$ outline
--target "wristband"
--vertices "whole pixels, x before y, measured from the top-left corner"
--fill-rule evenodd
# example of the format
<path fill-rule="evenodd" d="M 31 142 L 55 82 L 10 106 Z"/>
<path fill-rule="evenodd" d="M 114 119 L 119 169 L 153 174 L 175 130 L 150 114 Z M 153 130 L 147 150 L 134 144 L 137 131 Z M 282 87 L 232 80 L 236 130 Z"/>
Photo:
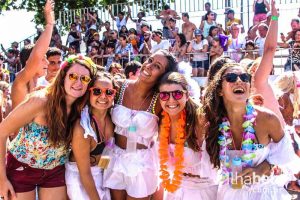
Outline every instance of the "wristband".
<path fill-rule="evenodd" d="M 276 16 L 271 16 L 271 20 L 274 21 L 278 21 L 278 18 L 280 17 Z"/>

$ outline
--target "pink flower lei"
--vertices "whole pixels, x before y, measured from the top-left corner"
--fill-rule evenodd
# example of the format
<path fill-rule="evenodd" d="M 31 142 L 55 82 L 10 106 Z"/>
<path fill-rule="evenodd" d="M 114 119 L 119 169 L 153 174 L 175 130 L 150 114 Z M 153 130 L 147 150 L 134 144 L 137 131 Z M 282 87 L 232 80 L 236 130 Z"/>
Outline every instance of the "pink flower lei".
<path fill-rule="evenodd" d="M 254 108 L 252 104 L 247 100 L 246 109 L 246 113 L 244 116 L 244 122 L 242 125 L 244 129 L 243 134 L 242 144 L 242 148 L 243 154 L 241 158 L 242 160 L 243 167 L 252 167 L 253 160 L 256 156 L 254 152 L 256 148 L 254 141 L 256 137 L 255 135 L 255 131 L 253 127 L 255 124 L 257 113 Z M 220 146 L 219 158 L 221 162 L 222 177 L 222 181 L 228 180 L 229 175 L 231 171 L 229 157 L 226 152 L 228 149 L 228 145 L 231 145 L 233 140 L 231 131 L 230 130 L 230 123 L 227 117 L 223 117 L 223 121 L 219 126 L 219 130 L 220 134 L 218 138 L 218 143 Z"/>

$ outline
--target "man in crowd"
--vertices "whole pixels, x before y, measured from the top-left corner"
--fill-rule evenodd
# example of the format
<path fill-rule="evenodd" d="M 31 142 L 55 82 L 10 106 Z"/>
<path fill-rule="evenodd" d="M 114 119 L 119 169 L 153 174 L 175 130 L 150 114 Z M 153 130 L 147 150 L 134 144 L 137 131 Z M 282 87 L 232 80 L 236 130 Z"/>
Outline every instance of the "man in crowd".
<path fill-rule="evenodd" d="M 152 36 L 152 40 L 156 42 L 157 43 L 153 45 L 151 49 L 151 53 L 155 53 L 157 51 L 161 49 L 169 50 L 169 42 L 168 40 L 164 40 L 162 39 L 163 37 L 163 33 L 159 30 L 155 31 L 153 31 Z"/>
<path fill-rule="evenodd" d="M 182 25 L 182 31 L 185 36 L 187 41 L 191 41 L 193 38 L 193 34 L 196 29 L 196 25 L 194 23 L 190 22 L 189 18 L 189 14 L 187 13 L 182 13 L 182 19 L 184 23 Z"/>

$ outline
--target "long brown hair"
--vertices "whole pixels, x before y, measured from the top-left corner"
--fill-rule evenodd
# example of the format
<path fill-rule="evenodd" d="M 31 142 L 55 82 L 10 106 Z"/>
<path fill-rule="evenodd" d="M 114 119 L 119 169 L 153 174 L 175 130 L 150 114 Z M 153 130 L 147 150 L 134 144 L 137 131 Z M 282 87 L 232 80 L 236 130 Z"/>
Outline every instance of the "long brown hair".
<path fill-rule="evenodd" d="M 224 105 L 223 98 L 220 94 L 222 90 L 222 78 L 227 69 L 234 67 L 241 67 L 241 65 L 236 63 L 227 63 L 218 71 L 212 80 L 209 84 L 206 90 L 204 101 L 203 109 L 204 115 L 206 119 L 209 124 L 206 134 L 206 149 L 210 157 L 210 160 L 214 167 L 220 167 L 219 153 L 220 149 L 218 142 L 219 133 L 218 129 L 223 117 L 227 116 L 227 112 Z"/>
<path fill-rule="evenodd" d="M 197 142 L 199 138 L 197 138 L 196 132 L 196 128 L 200 111 L 199 106 L 190 98 L 188 98 L 188 102 L 187 100 L 185 107 L 186 113 L 186 127 L 185 125 L 186 133 L 186 140 L 188 144 L 189 148 L 193 149 L 195 151 L 200 151 L 200 147 Z M 159 86 L 161 86 L 165 84 L 176 84 L 181 85 L 184 90 L 188 91 L 188 85 L 187 81 L 183 75 L 177 72 L 170 72 L 166 74 L 161 78 Z"/>
<path fill-rule="evenodd" d="M 95 65 L 89 58 L 79 55 L 81 56 L 73 56 L 68 58 L 68 60 L 63 62 L 61 68 L 53 81 L 46 89 L 47 102 L 46 105 L 46 118 L 49 130 L 49 140 L 51 144 L 55 146 L 63 144 L 68 148 L 71 140 L 71 128 L 80 114 L 82 108 L 87 100 L 87 95 L 77 98 L 73 104 L 71 105 L 71 109 L 69 115 L 67 115 L 66 94 L 64 86 L 64 82 L 68 71 L 73 65 L 73 64 L 77 63 L 83 66 L 89 70 L 92 81 L 88 84 L 88 90 L 93 83 L 96 70 Z"/>

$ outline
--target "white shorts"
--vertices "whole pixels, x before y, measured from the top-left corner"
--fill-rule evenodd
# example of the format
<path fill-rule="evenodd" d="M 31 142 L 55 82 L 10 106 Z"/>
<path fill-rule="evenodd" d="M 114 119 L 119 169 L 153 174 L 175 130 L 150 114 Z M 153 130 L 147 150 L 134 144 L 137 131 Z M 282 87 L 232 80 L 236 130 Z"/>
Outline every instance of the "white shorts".
<path fill-rule="evenodd" d="M 157 190 L 158 186 L 158 167 L 157 158 L 155 150 L 155 147 L 139 150 L 135 153 L 128 153 L 124 150 L 115 145 L 113 148 L 107 151 L 111 159 L 108 169 L 104 170 L 104 177 L 103 182 L 105 187 L 112 189 L 121 190 L 126 190 L 127 194 L 132 197 L 137 198 L 141 198 L 146 197 L 152 194 Z"/>
<path fill-rule="evenodd" d="M 79 171 L 76 163 L 74 162 L 67 162 L 65 165 L 66 170 L 65 172 L 65 176 L 67 189 L 67 193 L 70 200 L 85 200 L 89 199 L 89 198 L 81 182 L 80 177 Z M 96 187 L 97 190 L 101 200 L 110 200 L 111 198 L 109 189 L 103 187 L 103 170 L 97 166 L 92 166 L 91 169 L 92 174 Z"/>

